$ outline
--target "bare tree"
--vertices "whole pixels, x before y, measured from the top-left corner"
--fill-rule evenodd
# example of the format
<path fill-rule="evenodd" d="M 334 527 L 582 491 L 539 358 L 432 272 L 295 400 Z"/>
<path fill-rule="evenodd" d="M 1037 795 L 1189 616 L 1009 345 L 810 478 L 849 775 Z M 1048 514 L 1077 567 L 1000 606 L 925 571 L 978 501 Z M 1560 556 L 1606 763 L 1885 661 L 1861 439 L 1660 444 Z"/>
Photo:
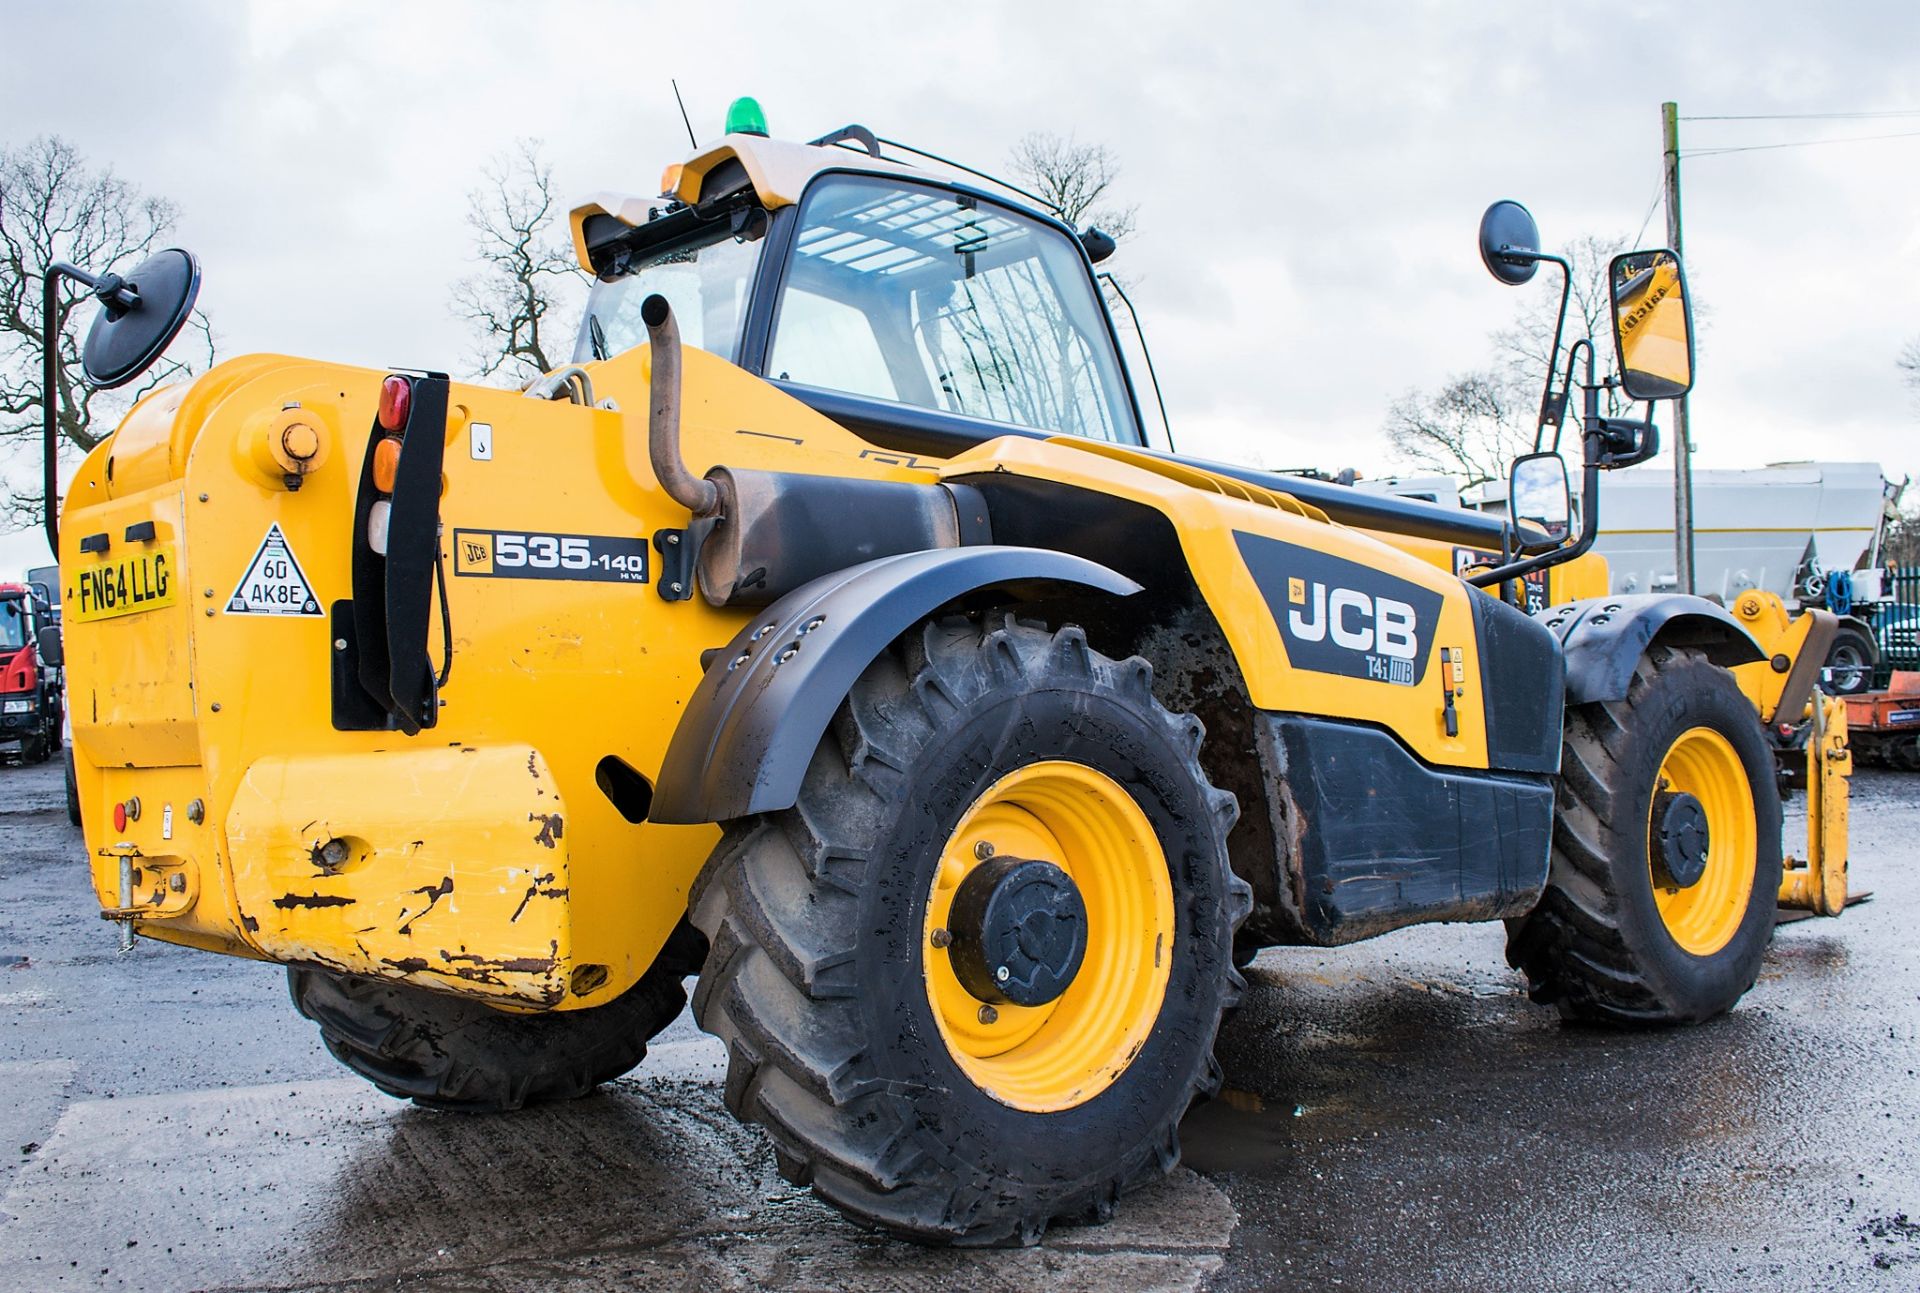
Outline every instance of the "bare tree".
<path fill-rule="evenodd" d="M 1534 411 L 1527 393 L 1500 370 L 1492 369 L 1455 376 L 1431 395 L 1412 390 L 1395 401 L 1389 411 L 1385 434 L 1399 454 L 1414 467 L 1467 476 L 1469 486 L 1503 477 L 1509 458 L 1532 447 Z"/>
<path fill-rule="evenodd" d="M 1408 392 L 1390 407 L 1385 428 L 1389 441 L 1409 465 L 1467 477 L 1469 485 L 1503 476 L 1510 456 L 1531 450 L 1540 410 L 1540 398 L 1550 367 L 1562 287 L 1560 273 L 1549 267 L 1537 275 L 1517 323 L 1490 334 L 1495 360 L 1490 368 L 1455 376 L 1434 393 Z M 1575 339 L 1593 336 L 1603 371 L 1611 351 L 1611 300 L 1608 276 L 1611 259 L 1626 246 L 1624 239 L 1588 235 L 1577 237 L 1560 250 L 1572 266 L 1566 326 L 1560 338 L 1555 383 L 1564 367 L 1568 345 Z M 1602 392 L 1602 411 L 1613 416 L 1625 412 L 1625 401 L 1615 390 Z"/>
<path fill-rule="evenodd" d="M 551 170 L 538 140 L 523 139 L 483 168 L 484 184 L 469 194 L 468 224 L 474 230 L 479 271 L 455 284 L 452 297 L 457 314 L 470 324 L 476 338 L 475 370 L 482 378 L 501 374 L 520 382 L 550 371 L 568 361 L 588 278 L 578 265 L 555 195 Z"/>
<path fill-rule="evenodd" d="M 1920 338 L 1915 338 L 1907 343 L 1896 360 L 1896 365 L 1902 372 L 1904 381 L 1915 394 L 1916 399 L 1920 399 Z"/>
<path fill-rule="evenodd" d="M 164 198 L 145 194 L 107 169 L 92 169 L 70 144 L 56 136 L 40 136 L 16 147 L 0 147 L 0 442 L 11 443 L 10 465 L 38 464 L 38 451 L 29 448 L 42 435 L 43 284 L 47 265 L 61 259 L 95 272 L 129 270 L 158 247 L 177 220 L 177 208 Z M 179 379 L 214 360 L 213 338 L 203 314 L 193 316 L 194 336 L 132 386 L 105 393 L 84 382 L 79 371 L 81 324 L 90 325 L 95 307 L 85 292 L 63 292 L 56 314 L 56 341 L 60 362 L 56 395 L 56 423 L 64 446 L 86 451 L 103 439 L 126 408 L 153 388 Z M 44 509 L 39 491 L 4 482 L 0 503 L 11 522 L 23 526 L 39 522 Z"/>
<path fill-rule="evenodd" d="M 1011 169 L 1027 188 L 1058 210 L 1068 223 L 1079 229 L 1098 227 L 1120 242 L 1136 230 L 1137 205 L 1112 203 L 1109 195 L 1121 172 L 1116 154 L 1104 144 L 1081 144 L 1072 137 L 1048 132 L 1031 132 L 1015 144 L 1008 160 Z"/>

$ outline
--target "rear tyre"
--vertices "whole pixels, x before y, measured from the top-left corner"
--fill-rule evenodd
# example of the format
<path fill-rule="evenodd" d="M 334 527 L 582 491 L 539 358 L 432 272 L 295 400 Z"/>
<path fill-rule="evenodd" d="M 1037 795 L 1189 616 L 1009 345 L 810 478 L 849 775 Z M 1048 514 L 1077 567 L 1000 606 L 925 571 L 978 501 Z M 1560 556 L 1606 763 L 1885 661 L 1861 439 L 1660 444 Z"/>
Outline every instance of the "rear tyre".
<path fill-rule="evenodd" d="M 681 979 L 695 964 L 687 946 L 698 938 L 685 931 L 675 935 L 652 969 L 625 993 L 602 1006 L 557 1013 L 512 1013 L 391 981 L 302 966 L 288 967 L 289 988 L 296 1010 L 319 1026 L 324 1045 L 335 1058 L 388 1094 L 431 1109 L 480 1113 L 514 1110 L 529 1104 L 577 1098 L 632 1069 L 644 1057 L 648 1040 L 672 1022 L 687 1002 Z"/>
<path fill-rule="evenodd" d="M 1224 842 L 1237 813 L 1234 797 L 1210 785 L 1197 761 L 1204 728 L 1154 701 L 1145 660 L 1113 661 L 1092 651 L 1077 627 L 1053 633 L 1007 620 L 1003 625 L 956 619 L 927 626 L 867 669 L 819 745 L 794 808 L 732 823 L 692 894 L 691 910 L 711 949 L 693 1001 L 697 1021 L 728 1045 L 727 1105 L 738 1117 L 767 1129 L 782 1173 L 854 1219 L 924 1243 L 1033 1244 L 1054 1219 L 1106 1219 L 1122 1192 L 1167 1173 L 1178 1160 L 1178 1122 L 1195 1099 L 1218 1089 L 1213 1037 L 1243 983 L 1230 964 L 1233 933 L 1251 907 L 1251 890 L 1230 871 Z M 1028 881 L 1057 897 L 1070 890 L 1084 904 L 1074 913 L 1020 921 L 1002 951 L 980 960 L 995 905 Z M 996 973 L 1009 991 L 1039 998 L 1033 971 L 1072 963 L 1037 947 L 1082 920 L 1084 957 L 1049 982 L 1052 999 L 994 1001 Z"/>
<path fill-rule="evenodd" d="M 1821 689 L 1832 695 L 1853 695 L 1870 690 L 1879 657 L 1878 649 L 1872 637 L 1854 625 L 1846 624 L 1838 628 L 1825 663 L 1826 672 L 1820 684 Z"/>
<path fill-rule="evenodd" d="M 1508 961 L 1526 972 L 1534 1000 L 1556 1005 L 1570 1019 L 1627 1026 L 1698 1022 L 1726 1012 L 1754 983 L 1773 929 L 1781 871 L 1781 812 L 1773 761 L 1753 709 L 1730 674 L 1695 651 L 1656 649 L 1640 662 L 1625 699 L 1574 707 L 1567 715 L 1549 883 L 1536 910 L 1509 924 Z"/>

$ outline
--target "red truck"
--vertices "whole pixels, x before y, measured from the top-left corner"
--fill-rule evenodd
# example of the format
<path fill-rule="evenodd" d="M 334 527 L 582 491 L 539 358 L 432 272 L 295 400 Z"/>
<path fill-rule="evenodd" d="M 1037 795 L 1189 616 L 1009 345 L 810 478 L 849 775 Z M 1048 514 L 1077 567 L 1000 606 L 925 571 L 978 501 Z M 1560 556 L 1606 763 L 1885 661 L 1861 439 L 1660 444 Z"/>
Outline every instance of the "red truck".
<path fill-rule="evenodd" d="M 22 762 L 42 763 L 61 749 L 63 728 L 63 656 L 58 619 L 44 585 L 0 582 L 0 755 L 11 755 Z"/>

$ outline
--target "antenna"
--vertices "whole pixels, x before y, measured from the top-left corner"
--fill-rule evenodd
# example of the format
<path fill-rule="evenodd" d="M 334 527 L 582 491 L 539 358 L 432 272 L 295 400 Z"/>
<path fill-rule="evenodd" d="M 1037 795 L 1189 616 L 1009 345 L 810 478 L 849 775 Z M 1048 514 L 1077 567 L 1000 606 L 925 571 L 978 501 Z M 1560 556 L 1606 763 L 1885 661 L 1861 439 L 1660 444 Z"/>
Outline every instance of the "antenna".
<path fill-rule="evenodd" d="M 690 145 L 697 150 L 699 146 L 682 97 L 678 89 L 677 80 L 670 78 L 670 83 L 689 135 Z"/>

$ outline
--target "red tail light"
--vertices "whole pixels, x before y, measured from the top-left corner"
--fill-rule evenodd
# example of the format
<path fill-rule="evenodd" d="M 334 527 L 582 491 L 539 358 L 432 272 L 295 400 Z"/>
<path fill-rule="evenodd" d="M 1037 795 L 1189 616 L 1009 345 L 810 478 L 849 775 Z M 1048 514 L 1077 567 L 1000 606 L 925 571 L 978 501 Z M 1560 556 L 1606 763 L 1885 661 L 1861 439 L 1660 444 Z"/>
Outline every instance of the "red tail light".
<path fill-rule="evenodd" d="M 118 802 L 113 805 L 113 823 L 115 832 L 125 832 L 128 821 L 128 815 L 126 806 L 124 802 Z"/>
<path fill-rule="evenodd" d="M 378 411 L 378 421 L 383 430 L 396 433 L 402 431 L 406 425 L 410 409 L 411 391 L 410 383 L 406 378 L 395 375 L 386 377 L 382 385 Z"/>

